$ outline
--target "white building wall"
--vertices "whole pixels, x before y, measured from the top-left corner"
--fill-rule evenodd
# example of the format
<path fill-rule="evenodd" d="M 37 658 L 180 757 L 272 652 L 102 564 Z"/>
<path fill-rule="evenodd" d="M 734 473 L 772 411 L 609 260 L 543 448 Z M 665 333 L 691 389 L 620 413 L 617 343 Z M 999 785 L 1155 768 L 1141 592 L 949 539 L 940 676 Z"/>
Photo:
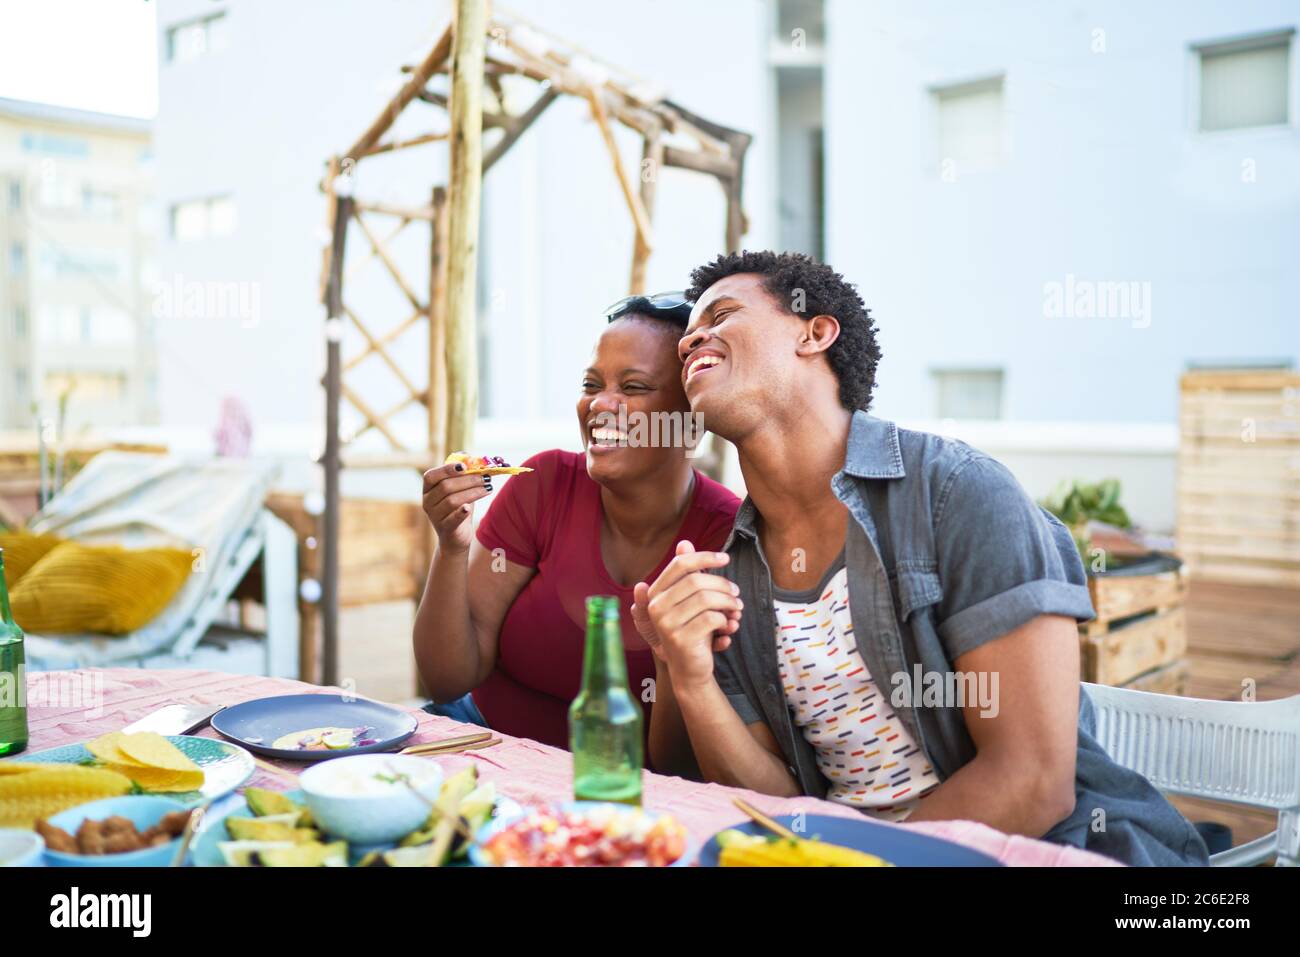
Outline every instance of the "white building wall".
<path fill-rule="evenodd" d="M 1292 123 L 1288 128 L 1201 134 L 1194 129 L 1195 59 L 1190 44 L 1297 26 L 1300 8 L 1285 0 L 1227 3 L 1210 0 L 1091 0 L 1069 4 L 975 0 L 828 0 L 826 87 L 829 261 L 857 283 L 879 324 L 883 348 L 877 410 L 893 418 L 935 416 L 929 370 L 935 367 L 1004 367 L 1004 416 L 1016 420 L 1174 422 L 1178 377 L 1188 360 L 1296 359 L 1300 351 L 1300 268 L 1300 140 L 1296 128 L 1296 51 L 1292 49 Z M 1008 159 L 1000 168 L 940 176 L 930 87 L 1003 73 Z M 1044 285 L 1070 276 L 1089 279 L 1150 282 L 1151 320 L 1044 318 Z M 1104 52 L 1093 52 L 1098 30 L 1104 31 Z M 1242 181 L 1249 160 L 1256 179 Z"/>

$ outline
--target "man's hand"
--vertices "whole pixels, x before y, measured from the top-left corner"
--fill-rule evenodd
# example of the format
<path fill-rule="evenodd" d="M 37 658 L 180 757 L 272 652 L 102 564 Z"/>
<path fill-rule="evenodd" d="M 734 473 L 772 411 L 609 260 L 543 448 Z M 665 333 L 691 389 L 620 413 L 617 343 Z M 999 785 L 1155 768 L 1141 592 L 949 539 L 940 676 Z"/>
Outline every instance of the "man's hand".
<path fill-rule="evenodd" d="M 708 573 L 706 569 L 724 567 L 731 556 L 717 552 L 697 552 L 689 541 L 678 542 L 675 557 L 651 586 L 639 582 L 634 589 L 633 619 L 638 631 L 657 656 L 667 664 L 674 683 L 680 688 L 711 680 L 713 667 L 712 654 L 729 646 L 731 637 L 738 629 L 743 606 L 737 586 L 723 576 Z"/>

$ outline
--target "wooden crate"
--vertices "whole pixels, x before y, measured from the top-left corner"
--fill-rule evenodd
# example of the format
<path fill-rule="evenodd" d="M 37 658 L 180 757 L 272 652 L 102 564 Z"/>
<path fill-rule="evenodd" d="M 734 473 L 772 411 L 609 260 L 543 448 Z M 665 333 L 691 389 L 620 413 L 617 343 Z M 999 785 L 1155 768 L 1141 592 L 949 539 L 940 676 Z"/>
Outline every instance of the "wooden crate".
<path fill-rule="evenodd" d="M 1185 604 L 1188 582 L 1182 567 L 1147 575 L 1106 575 L 1089 577 L 1089 590 L 1098 618 L 1080 626 L 1082 680 L 1114 686 L 1137 686 L 1141 680 L 1167 687 L 1177 683 L 1165 676 L 1157 677 L 1153 674 L 1185 661 L 1187 647 Z"/>
<path fill-rule="evenodd" d="M 1300 373 L 1266 371 L 1189 372 L 1181 380 L 1180 439 L 1178 462 L 1178 549 L 1192 576 L 1203 580 L 1300 587 Z"/>
<path fill-rule="evenodd" d="M 419 503 L 349 498 L 341 500 L 340 531 L 339 605 L 343 610 L 400 601 L 419 601 L 432 555 L 432 531 Z M 323 516 L 307 513 L 301 494 L 274 493 L 268 497 L 267 507 L 294 529 L 299 541 L 299 571 L 301 579 L 321 582 L 323 555 Z M 303 680 L 319 680 L 321 627 L 318 602 L 305 601 L 300 595 L 300 663 Z"/>

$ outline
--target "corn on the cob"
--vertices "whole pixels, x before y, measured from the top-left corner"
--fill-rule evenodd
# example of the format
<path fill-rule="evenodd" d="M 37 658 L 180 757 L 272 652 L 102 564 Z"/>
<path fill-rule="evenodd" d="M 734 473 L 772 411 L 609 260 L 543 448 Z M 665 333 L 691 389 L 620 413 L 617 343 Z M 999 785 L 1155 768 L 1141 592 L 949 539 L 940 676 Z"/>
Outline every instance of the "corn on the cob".
<path fill-rule="evenodd" d="M 815 840 L 803 839 L 771 839 L 738 833 L 723 844 L 720 856 L 720 864 L 725 867 L 882 867 L 893 866 L 881 858 L 856 850 Z"/>
<path fill-rule="evenodd" d="M 46 818 L 68 808 L 103 798 L 122 795 L 130 791 L 132 786 L 130 779 L 112 770 L 71 765 L 27 765 L 16 771 L 10 764 L 0 776 L 0 827 L 32 828 L 37 819 Z"/>

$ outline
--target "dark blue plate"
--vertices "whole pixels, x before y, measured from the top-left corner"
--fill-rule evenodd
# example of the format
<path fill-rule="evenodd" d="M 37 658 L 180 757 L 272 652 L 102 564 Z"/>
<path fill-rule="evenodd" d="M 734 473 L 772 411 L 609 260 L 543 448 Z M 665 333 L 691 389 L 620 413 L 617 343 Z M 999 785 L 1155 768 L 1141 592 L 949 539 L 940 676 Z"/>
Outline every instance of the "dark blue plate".
<path fill-rule="evenodd" d="M 362 698 L 328 694 L 296 694 L 251 700 L 221 710 L 211 718 L 211 726 L 222 735 L 253 751 L 269 756 L 289 760 L 312 762 L 350 755 L 391 750 L 413 735 L 418 725 L 416 717 L 407 712 Z M 373 729 L 368 735 L 376 741 L 366 746 L 332 750 L 312 751 L 277 749 L 269 745 L 283 735 L 321 727 L 354 728 L 367 725 Z"/>
<path fill-rule="evenodd" d="M 961 845 L 898 827 L 885 825 L 865 818 L 850 818 L 815 815 L 804 815 L 802 821 L 803 831 L 800 835 L 876 855 L 897 866 L 908 867 L 971 867 L 1002 866 L 994 858 Z M 715 835 L 703 846 L 698 859 L 699 866 L 718 867 L 720 848 Z M 751 821 L 735 825 L 734 829 L 750 834 L 767 834 L 766 829 Z M 795 815 L 784 815 L 774 820 L 795 831 Z"/>

